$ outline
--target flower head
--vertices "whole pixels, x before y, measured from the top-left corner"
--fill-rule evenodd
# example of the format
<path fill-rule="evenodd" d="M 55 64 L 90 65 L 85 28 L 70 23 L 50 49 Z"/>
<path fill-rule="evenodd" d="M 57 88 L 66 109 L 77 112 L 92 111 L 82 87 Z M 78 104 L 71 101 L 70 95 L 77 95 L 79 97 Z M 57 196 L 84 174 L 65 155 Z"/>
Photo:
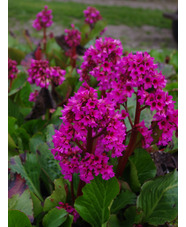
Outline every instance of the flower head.
<path fill-rule="evenodd" d="M 46 69 L 46 73 L 50 75 L 50 80 L 57 86 L 62 84 L 65 79 L 64 74 L 65 76 L 66 71 L 61 69 L 59 66 L 53 66 L 55 67 L 51 67 Z"/>
<path fill-rule="evenodd" d="M 16 61 L 9 58 L 8 59 L 8 78 L 11 80 L 15 79 L 17 76 L 17 74 L 18 70 L 16 66 L 17 66 L 17 62 Z"/>
<path fill-rule="evenodd" d="M 51 26 L 53 22 L 52 19 L 53 18 L 52 14 L 52 10 L 48 10 L 48 6 L 45 6 L 44 9 L 45 10 L 43 10 L 37 14 L 36 18 L 33 23 L 33 27 L 39 31 L 40 30 L 43 28 L 46 28 Z"/>
<path fill-rule="evenodd" d="M 30 93 L 29 100 L 31 102 L 35 102 L 37 97 L 39 93 L 38 90 L 34 90 L 34 92 Z"/>
<path fill-rule="evenodd" d="M 48 88 L 48 87 L 50 83 L 50 76 L 47 72 L 46 70 L 49 66 L 49 62 L 46 60 L 36 60 L 32 59 L 31 63 L 31 67 L 28 70 L 29 77 L 28 80 L 29 83 L 34 84 L 34 82 L 37 86 L 41 87 L 45 87 Z"/>
<path fill-rule="evenodd" d="M 66 43 L 70 46 L 68 47 L 75 47 L 79 45 L 81 40 L 81 33 L 76 29 L 75 28 L 74 24 L 71 25 L 72 29 L 65 29 L 65 33 L 67 33 L 65 37 L 65 39 Z"/>
<path fill-rule="evenodd" d="M 88 6 L 86 10 L 82 11 L 84 12 L 85 19 L 85 23 L 89 24 L 91 25 L 96 23 L 97 21 L 102 20 L 102 18 L 99 11 L 95 8 L 93 7 Z"/>

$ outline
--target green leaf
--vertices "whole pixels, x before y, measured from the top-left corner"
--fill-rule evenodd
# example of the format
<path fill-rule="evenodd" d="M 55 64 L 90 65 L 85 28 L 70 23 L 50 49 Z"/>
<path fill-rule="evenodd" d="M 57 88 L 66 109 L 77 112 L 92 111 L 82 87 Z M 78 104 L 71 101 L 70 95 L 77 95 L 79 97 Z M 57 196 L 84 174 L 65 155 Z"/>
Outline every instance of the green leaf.
<path fill-rule="evenodd" d="M 137 206 L 132 206 L 128 208 L 127 208 L 124 213 L 125 218 L 126 220 L 122 223 L 123 225 L 121 226 L 129 227 L 133 227 L 135 223 L 136 224 L 137 224 L 141 221 L 142 215 L 141 211 L 139 212 L 136 207 Z"/>
<path fill-rule="evenodd" d="M 11 227 L 19 227 L 23 226 L 26 227 L 30 227 L 32 226 L 28 218 L 24 213 L 17 210 L 9 210 L 8 213 L 8 226 Z"/>
<path fill-rule="evenodd" d="M 142 149 L 136 149 L 134 153 L 134 155 L 129 157 L 130 169 L 130 184 L 131 186 L 134 190 L 136 193 L 140 188 L 141 184 L 142 184 L 147 180 L 152 178 L 155 177 L 156 173 L 156 167 L 150 155 L 146 150 Z"/>
<path fill-rule="evenodd" d="M 44 140 L 43 135 L 41 132 L 37 132 L 39 133 L 33 134 L 35 135 L 31 137 L 29 141 L 29 146 L 30 150 L 32 153 L 36 153 L 37 149 L 38 151 L 38 147 L 40 144 L 44 144 Z"/>
<path fill-rule="evenodd" d="M 53 181 L 61 176 L 61 169 L 59 165 L 59 162 L 55 159 L 54 158 L 51 152 L 51 151 L 46 143 L 45 143 L 38 145 L 37 150 L 39 151 L 37 155 L 39 160 L 39 164 L 40 164 L 42 170 L 47 176 L 52 183 Z"/>
<path fill-rule="evenodd" d="M 59 226 L 66 221 L 68 213 L 65 211 L 67 210 L 54 208 L 48 212 L 49 213 L 45 215 L 43 219 L 43 226 L 46 227 L 57 227 Z"/>
<path fill-rule="evenodd" d="M 10 159 L 10 168 L 12 171 L 12 172 L 21 174 L 22 177 L 26 180 L 27 184 L 28 185 L 30 190 L 35 193 L 38 198 L 42 201 L 43 200 L 40 194 L 38 186 L 39 185 L 38 180 L 39 173 L 38 169 L 40 168 L 34 157 L 35 156 L 30 156 L 33 154 L 31 154 L 27 156 L 29 157 L 29 158 L 26 163 L 26 166 L 23 165 L 19 156 L 15 156 Z M 36 185 L 34 184 L 35 182 L 36 184 Z"/>
<path fill-rule="evenodd" d="M 20 90 L 25 86 L 26 82 L 26 73 L 22 72 L 20 72 L 14 80 L 13 80 L 11 89 L 8 95 L 10 96 L 14 94 Z"/>
<path fill-rule="evenodd" d="M 113 203 L 111 207 L 111 213 L 115 214 L 120 210 L 124 208 L 128 205 L 135 204 L 136 202 L 136 195 L 132 192 L 127 190 L 122 192 L 121 192 L 116 198 Z"/>
<path fill-rule="evenodd" d="M 33 192 L 30 192 L 33 203 L 33 207 L 34 217 L 37 217 L 43 210 L 43 206 L 42 208 L 41 202 Z"/>
<path fill-rule="evenodd" d="M 22 125 L 23 129 L 24 127 L 25 129 L 30 135 L 34 135 L 34 134 L 42 131 L 43 129 L 44 131 L 44 125 L 45 125 L 47 121 L 46 120 L 38 119 L 33 119 L 35 120 L 30 120 Z"/>
<path fill-rule="evenodd" d="M 32 107 L 33 103 L 32 105 L 32 102 L 29 101 L 29 96 L 32 91 L 31 86 L 29 82 L 26 82 L 25 86 L 20 90 L 20 94 L 18 95 L 20 95 L 20 99 L 23 105 L 27 107 Z"/>
<path fill-rule="evenodd" d="M 109 218 L 110 212 L 110 207 L 113 200 L 119 192 L 119 185 L 117 180 L 115 177 L 108 180 L 103 180 L 100 174 L 99 176 L 95 177 L 89 184 L 85 185 L 82 191 L 83 191 L 83 195 L 77 198 L 75 202 L 75 208 L 79 214 L 82 218 L 93 226 L 101 226 L 107 222 Z"/>
<path fill-rule="evenodd" d="M 53 137 L 52 137 L 55 133 L 55 129 L 53 124 L 49 124 L 46 128 L 46 134 L 45 132 L 46 136 L 46 140 L 48 145 L 49 143 L 51 149 L 52 148 L 54 147 L 52 140 L 53 140 Z"/>
<path fill-rule="evenodd" d="M 65 202 L 66 198 L 66 192 L 64 186 L 64 182 L 62 178 L 58 179 L 57 178 L 54 182 L 55 186 L 55 189 L 51 195 L 52 196 L 50 196 L 45 199 L 44 206 L 44 211 L 48 211 L 53 208 L 59 205 L 59 202 Z"/>
<path fill-rule="evenodd" d="M 29 218 L 29 219 L 33 221 L 34 217 L 33 219 L 33 204 L 30 193 L 29 189 L 27 189 L 20 195 L 18 194 L 14 194 L 11 198 L 8 199 L 8 207 L 9 209 L 13 209 L 21 211 L 25 213 Z"/>
<path fill-rule="evenodd" d="M 74 219 L 73 215 L 68 215 L 67 219 L 66 220 L 63 224 L 62 227 L 71 227 L 73 222 L 73 217 Z"/>
<path fill-rule="evenodd" d="M 175 171 L 168 174 L 164 176 L 159 177 L 153 180 L 146 182 L 142 187 L 141 193 L 140 194 L 137 200 L 137 207 L 142 209 L 143 211 L 143 222 L 148 222 L 148 223 L 156 226 L 164 224 L 165 222 L 169 222 L 176 218 L 177 217 L 178 209 L 178 203 L 177 199 L 178 195 L 177 196 L 178 190 L 178 175 L 176 169 Z"/>
<path fill-rule="evenodd" d="M 8 116 L 11 116 L 17 119 L 17 124 L 20 125 L 24 122 L 24 120 L 23 116 L 20 112 L 19 110 L 19 106 L 15 103 L 9 98 L 8 99 Z"/>
<path fill-rule="evenodd" d="M 8 151 L 9 153 L 8 154 L 10 158 L 12 156 L 18 154 L 17 149 L 16 151 L 17 146 L 14 141 L 10 135 L 9 133 L 8 136 Z"/>
<path fill-rule="evenodd" d="M 122 226 L 117 216 L 118 215 L 111 215 L 111 216 L 108 222 L 108 226 L 111 227 L 121 227 Z"/>

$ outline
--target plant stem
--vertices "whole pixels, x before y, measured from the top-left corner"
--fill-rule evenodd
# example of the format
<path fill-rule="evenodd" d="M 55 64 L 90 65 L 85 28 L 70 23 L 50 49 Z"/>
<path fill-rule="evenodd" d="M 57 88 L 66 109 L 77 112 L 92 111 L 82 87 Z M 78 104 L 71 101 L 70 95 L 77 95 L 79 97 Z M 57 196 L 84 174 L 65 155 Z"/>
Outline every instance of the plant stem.
<path fill-rule="evenodd" d="M 137 124 L 139 124 L 140 118 L 140 114 L 141 112 L 140 107 L 140 103 L 138 102 L 138 98 L 136 98 L 136 109 L 135 120 L 134 125 L 132 129 L 132 132 L 129 143 L 125 152 L 124 153 L 124 154 L 119 160 L 116 176 L 117 177 L 121 177 L 125 168 L 126 165 L 129 157 L 133 152 L 136 146 L 136 142 L 138 133 L 138 131 L 136 127 Z"/>
<path fill-rule="evenodd" d="M 80 180 L 78 187 L 77 197 L 81 196 L 83 194 L 82 191 L 83 186 L 84 187 L 86 183 L 84 181 Z"/>

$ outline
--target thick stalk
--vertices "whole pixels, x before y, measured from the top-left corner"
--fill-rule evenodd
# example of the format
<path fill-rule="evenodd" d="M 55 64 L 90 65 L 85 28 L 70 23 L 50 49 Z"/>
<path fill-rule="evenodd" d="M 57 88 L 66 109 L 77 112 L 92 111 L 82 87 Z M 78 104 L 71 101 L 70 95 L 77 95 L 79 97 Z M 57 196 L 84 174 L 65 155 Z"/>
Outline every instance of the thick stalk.
<path fill-rule="evenodd" d="M 82 189 L 85 185 L 86 183 L 84 181 L 80 180 L 78 187 L 77 196 L 78 197 L 82 195 L 83 193 L 82 194 Z"/>
<path fill-rule="evenodd" d="M 125 152 L 124 153 L 124 154 L 119 160 L 116 176 L 117 177 L 123 176 L 122 175 L 124 170 L 127 163 L 128 159 L 133 152 L 135 148 L 136 144 L 137 137 L 138 133 L 138 131 L 136 127 L 137 124 L 139 124 L 140 118 L 140 111 L 141 113 L 140 106 L 140 102 L 139 104 L 137 97 L 136 100 L 136 111 L 134 125 L 132 129 L 132 132 L 129 143 Z"/>

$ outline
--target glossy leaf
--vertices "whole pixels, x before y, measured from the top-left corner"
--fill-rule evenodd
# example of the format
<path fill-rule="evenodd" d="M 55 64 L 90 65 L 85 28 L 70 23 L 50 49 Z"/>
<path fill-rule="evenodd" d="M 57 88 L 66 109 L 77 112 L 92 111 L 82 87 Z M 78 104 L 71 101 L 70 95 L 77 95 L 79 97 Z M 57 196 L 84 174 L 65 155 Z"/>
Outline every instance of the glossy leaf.
<path fill-rule="evenodd" d="M 149 224 L 157 226 L 171 221 L 177 217 L 178 209 L 178 203 L 177 199 L 178 195 L 177 196 L 178 190 L 178 176 L 177 171 L 175 171 L 163 176 L 159 177 L 153 180 L 146 182 L 142 187 L 141 193 L 140 194 L 137 200 L 137 207 L 142 209 L 143 213 L 143 222 L 148 222 Z"/>
<path fill-rule="evenodd" d="M 120 210 L 124 208 L 128 205 L 135 204 L 136 202 L 136 195 L 132 192 L 127 190 L 122 192 L 121 192 L 116 198 L 113 203 L 111 207 L 111 213 L 115 214 Z"/>
<path fill-rule="evenodd" d="M 22 227 L 20 226 L 30 227 L 32 226 L 28 218 L 23 212 L 16 210 L 9 210 L 8 213 L 8 226 L 11 227 Z"/>
<path fill-rule="evenodd" d="M 132 188 L 136 191 L 137 191 L 140 189 L 140 185 L 144 183 L 145 181 L 154 177 L 155 177 L 156 173 L 156 168 L 154 163 L 149 153 L 143 149 L 136 149 L 133 156 L 129 157 L 130 167 L 130 184 Z"/>
<path fill-rule="evenodd" d="M 137 206 L 131 206 L 125 210 L 124 214 L 125 220 L 122 224 L 122 226 L 128 227 L 132 227 L 135 225 L 133 224 L 137 224 L 140 223 L 142 216 L 142 215 L 141 211 L 138 211 L 136 207 Z"/>
<path fill-rule="evenodd" d="M 43 226 L 46 227 L 57 227 L 59 226 L 66 221 L 68 213 L 63 209 L 60 209 L 60 210 L 56 208 L 54 208 L 48 212 L 49 213 L 45 215 L 43 219 Z"/>
<path fill-rule="evenodd" d="M 11 89 L 8 95 L 10 96 L 14 94 L 20 90 L 25 86 L 26 82 L 26 73 L 22 72 L 20 72 L 14 80 L 13 80 Z"/>
<path fill-rule="evenodd" d="M 55 189 L 51 195 L 52 196 L 50 196 L 45 199 L 44 206 L 44 211 L 48 211 L 53 208 L 59 205 L 59 202 L 65 202 L 66 198 L 66 192 L 64 186 L 64 182 L 62 178 L 58 179 L 57 178 L 54 182 L 55 186 Z"/>
<path fill-rule="evenodd" d="M 115 177 L 108 180 L 103 180 L 100 174 L 99 176 L 95 177 L 89 184 L 85 185 L 82 191 L 83 191 L 83 195 L 77 198 L 75 202 L 75 208 L 79 214 L 82 218 L 93 226 L 101 226 L 107 222 L 109 218 L 110 212 L 110 207 L 113 200 L 119 192 L 119 185 L 116 178 Z"/>

